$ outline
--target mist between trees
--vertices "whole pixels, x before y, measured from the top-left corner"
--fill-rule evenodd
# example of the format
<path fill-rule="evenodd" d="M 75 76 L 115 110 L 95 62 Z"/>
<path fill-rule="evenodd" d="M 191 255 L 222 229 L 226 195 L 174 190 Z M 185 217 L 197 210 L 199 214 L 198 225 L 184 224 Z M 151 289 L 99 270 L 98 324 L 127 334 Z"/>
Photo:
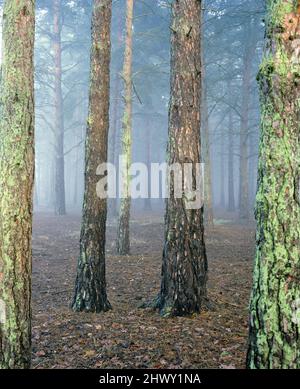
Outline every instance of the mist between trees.
<path fill-rule="evenodd" d="M 202 154 L 212 178 L 207 192 L 210 211 L 235 212 L 234 217 L 253 219 L 253 209 L 256 187 L 259 117 L 257 84 L 255 80 L 263 43 L 262 1 L 252 1 L 245 6 L 243 1 L 206 2 L 204 18 L 205 83 L 202 119 L 203 123 Z M 37 210 L 52 210 L 58 214 L 64 214 L 68 208 L 71 212 L 81 210 L 84 186 L 84 143 L 88 110 L 90 28 L 92 3 L 87 0 L 82 2 L 60 1 L 59 7 L 53 8 L 53 2 L 37 1 L 36 42 L 35 52 L 36 130 L 36 173 L 35 206 Z M 166 2 L 149 1 L 135 3 L 133 30 L 133 54 L 132 70 L 133 102 L 132 160 L 149 164 L 153 162 L 160 163 L 166 161 L 168 102 L 169 98 L 169 54 L 170 50 L 169 35 L 170 4 Z M 122 149 L 122 137 L 121 133 L 124 101 L 124 80 L 122 74 L 124 50 L 126 2 L 121 0 L 113 3 L 110 124 L 109 147 L 109 161 L 117 161 Z M 133 205 L 139 209 L 152 207 L 162 209 L 165 202 L 157 200 L 147 202 L 136 200 Z M 110 214 L 116 215 L 116 205 L 110 201 Z M 55 22 L 59 23 L 54 32 Z"/>
<path fill-rule="evenodd" d="M 106 313 L 114 307 L 106 285 L 107 265 L 107 221 L 115 227 L 114 249 L 118 258 L 132 259 L 132 219 L 137 215 L 141 218 L 153 215 L 164 219 L 163 247 L 159 291 L 140 304 L 140 308 L 157 310 L 162 318 L 194 316 L 213 311 L 215 302 L 209 294 L 208 273 L 210 262 L 208 257 L 205 231 L 222 235 L 221 224 L 253 229 L 254 215 L 257 221 L 256 250 L 250 310 L 247 368 L 300 368 L 299 303 L 300 215 L 299 194 L 300 4 L 300 0 L 176 0 L 172 1 L 154 0 L 7 0 L 0 3 L 2 10 L 0 164 L 1 213 L 0 219 L 0 368 L 29 368 L 31 363 L 31 349 L 32 207 L 37 218 L 55 214 L 58 225 L 65 222 L 67 216 L 80 217 L 80 246 L 76 258 L 77 266 L 72 286 L 71 314 Z"/>
<path fill-rule="evenodd" d="M 172 197 L 177 199 L 185 197 L 186 205 L 188 209 L 196 208 L 201 209 L 204 205 L 204 187 L 205 163 L 200 164 L 186 163 L 182 164 L 176 163 L 170 165 L 166 163 L 151 163 L 149 167 L 146 164 L 137 162 L 132 164 L 129 168 L 131 178 L 129 195 L 132 200 L 137 199 L 166 199 Z M 127 193 L 122 191 L 126 177 L 124 177 L 123 172 L 126 166 L 126 156 L 120 156 L 118 168 L 111 163 L 105 163 L 97 167 L 96 174 L 101 177 L 96 185 L 97 197 L 104 199 L 119 199 L 127 197 Z M 173 193 L 171 193 L 171 180 L 174 181 Z"/>

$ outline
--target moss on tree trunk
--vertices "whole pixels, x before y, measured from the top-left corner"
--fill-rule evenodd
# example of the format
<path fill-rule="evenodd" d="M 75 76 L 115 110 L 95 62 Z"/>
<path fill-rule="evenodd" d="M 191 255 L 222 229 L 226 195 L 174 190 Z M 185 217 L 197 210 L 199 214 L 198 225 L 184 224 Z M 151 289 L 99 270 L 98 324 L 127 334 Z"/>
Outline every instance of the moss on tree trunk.
<path fill-rule="evenodd" d="M 4 5 L 3 18 L 3 55 L 1 93 L 0 154 L 0 307 L 0 368 L 29 368 L 31 356 L 31 262 L 32 205 L 34 172 L 34 116 L 33 67 L 35 2 L 31 0 L 6 0 Z"/>
<path fill-rule="evenodd" d="M 257 245 L 251 306 L 249 345 L 247 364 L 248 368 L 300 368 L 300 223 L 299 187 L 300 169 L 299 119 L 300 115 L 300 63 L 299 56 L 300 34 L 300 18 L 299 1 L 285 0 L 268 0 L 268 4 L 266 52 L 260 69 L 259 80 L 261 91 L 261 102 L 262 114 L 260 152 L 258 176 L 258 191 L 256 204 L 257 232 Z"/>

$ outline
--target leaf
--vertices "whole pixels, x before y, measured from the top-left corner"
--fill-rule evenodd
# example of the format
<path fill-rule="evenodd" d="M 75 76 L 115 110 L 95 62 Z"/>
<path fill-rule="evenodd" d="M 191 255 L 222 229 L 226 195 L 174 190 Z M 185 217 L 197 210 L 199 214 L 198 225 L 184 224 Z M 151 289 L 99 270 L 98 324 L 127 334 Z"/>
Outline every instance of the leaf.
<path fill-rule="evenodd" d="M 95 356 L 97 355 L 95 354 L 97 354 L 95 350 L 89 350 L 85 352 L 84 357 L 91 358 Z"/>
<path fill-rule="evenodd" d="M 222 364 L 221 366 L 220 364 L 220 369 L 236 369 L 236 366 L 231 364 L 232 365 L 226 365 Z"/>
<path fill-rule="evenodd" d="M 45 351 L 41 350 L 37 352 L 36 355 L 38 357 L 45 357 L 46 355 Z"/>

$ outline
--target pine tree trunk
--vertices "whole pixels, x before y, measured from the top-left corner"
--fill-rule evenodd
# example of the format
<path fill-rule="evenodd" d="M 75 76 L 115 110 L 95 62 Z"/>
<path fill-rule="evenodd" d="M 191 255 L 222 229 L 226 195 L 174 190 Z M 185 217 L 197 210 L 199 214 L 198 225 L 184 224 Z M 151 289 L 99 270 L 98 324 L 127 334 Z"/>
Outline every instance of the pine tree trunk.
<path fill-rule="evenodd" d="M 243 58 L 242 91 L 241 125 L 240 132 L 240 184 L 239 197 L 240 201 L 239 208 L 240 209 L 239 214 L 241 220 L 249 220 L 249 196 L 248 151 L 249 120 L 249 118 L 251 79 L 251 74 L 253 59 L 255 51 L 255 43 L 253 37 L 254 32 L 249 23 L 246 27 L 245 34 L 245 38 L 247 41 Z"/>
<path fill-rule="evenodd" d="M 3 21 L 3 54 L 1 96 L 0 153 L 0 186 L 1 190 L 0 205 L 0 368 L 29 368 L 31 357 L 31 265 L 32 251 L 31 247 L 34 170 L 34 99 L 33 62 L 34 44 L 35 2 L 31 0 L 6 0 L 4 4 Z"/>
<path fill-rule="evenodd" d="M 124 95 L 125 105 L 122 123 L 122 128 L 123 132 L 122 137 L 122 154 L 124 158 L 125 167 L 121 173 L 123 178 L 123 188 L 120 188 L 124 194 L 120 205 L 117 243 L 117 252 L 121 255 L 128 255 L 130 252 L 130 213 L 131 205 L 130 182 L 130 168 L 132 156 L 132 55 L 133 33 L 133 14 L 134 0 L 127 0 L 126 32 L 124 63 L 123 75 L 124 83 Z"/>
<path fill-rule="evenodd" d="M 233 128 L 233 121 L 232 110 L 230 110 L 229 115 L 228 141 L 228 211 L 230 212 L 234 212 L 235 210 L 235 202 L 234 181 L 234 149 Z"/>
<path fill-rule="evenodd" d="M 169 141 L 168 145 L 169 165 L 179 163 L 181 167 L 185 163 L 200 163 L 200 151 L 201 147 L 200 132 L 201 114 L 200 116 L 201 96 L 201 37 L 200 28 L 201 24 L 202 2 L 197 0 L 184 0 L 172 2 L 171 44 L 171 97 L 169 115 Z M 171 174 L 170 185 L 171 195 L 166 204 L 165 229 L 165 240 L 163 256 L 161 291 L 157 303 L 163 316 L 184 315 L 200 311 L 206 299 L 207 261 L 204 240 L 203 209 L 188 209 L 187 203 L 188 193 L 184 193 L 182 200 L 174 197 L 174 178 Z"/>
<path fill-rule="evenodd" d="M 117 166 L 116 150 L 117 144 L 118 128 L 119 122 L 118 118 L 119 110 L 119 102 L 121 90 L 120 83 L 120 77 L 118 73 L 116 76 L 117 78 L 115 84 L 113 108 L 112 116 L 111 138 L 111 155 L 110 159 L 111 163 Z M 110 199 L 109 202 L 110 214 L 115 217 L 118 215 L 117 210 L 117 199 Z"/>
<path fill-rule="evenodd" d="M 54 126 L 55 130 L 55 140 L 54 144 L 55 160 L 55 197 L 54 206 L 56 215 L 65 215 L 66 213 L 65 197 L 64 156 L 64 118 L 63 107 L 62 84 L 62 60 L 61 56 L 62 52 L 61 41 L 61 0 L 54 0 L 53 5 L 54 24 L 53 33 L 54 68 L 54 118 L 55 122 Z"/>
<path fill-rule="evenodd" d="M 152 143 L 151 131 L 150 120 L 147 115 L 145 126 L 145 134 L 146 160 L 146 165 L 148 169 L 148 196 L 149 197 L 144 200 L 144 211 L 148 212 L 152 211 L 151 194 L 151 173 L 150 175 L 151 169 L 151 141 Z"/>
<path fill-rule="evenodd" d="M 80 148 L 76 147 L 75 155 L 74 170 L 73 192 L 72 201 L 73 205 L 76 207 L 78 203 L 78 192 L 79 186 L 78 184 L 80 173 L 79 165 L 80 153 L 79 154 Z M 80 134 L 76 136 L 76 142 L 82 142 L 83 139 L 82 134 L 82 129 L 80 124 L 82 121 L 82 112 L 81 95 L 79 93 L 78 97 L 78 100 L 76 110 L 76 122 L 79 123 Z"/>
<path fill-rule="evenodd" d="M 79 165 L 78 161 L 79 157 L 78 154 L 78 150 L 76 150 L 75 164 L 74 169 L 74 174 L 73 191 L 74 189 L 73 196 L 73 204 L 76 208 L 77 205 L 78 199 L 78 169 Z"/>
<path fill-rule="evenodd" d="M 257 170 L 256 159 L 253 155 L 249 159 L 249 201 L 250 209 L 253 209 L 254 203 L 255 205 L 256 186 L 257 178 L 256 174 Z M 256 149 L 255 140 L 255 138 L 254 134 L 250 134 L 249 137 L 249 148 L 253 153 Z"/>
<path fill-rule="evenodd" d="M 225 174 L 224 147 L 224 137 L 222 133 L 220 143 L 220 207 L 221 209 L 225 209 L 226 205 L 225 200 Z"/>
<path fill-rule="evenodd" d="M 201 37 L 202 41 L 201 48 L 201 55 L 202 77 L 202 97 L 201 128 L 201 134 L 203 138 L 203 152 L 205 167 L 205 184 L 205 202 L 204 206 L 205 214 L 205 221 L 209 226 L 213 226 L 214 222 L 213 205 L 212 182 L 211 162 L 210 141 L 209 124 L 208 103 L 207 98 L 206 68 L 204 60 L 204 30 L 202 22 L 201 31 Z"/>
<path fill-rule="evenodd" d="M 118 163 L 117 147 L 118 143 L 117 142 L 119 134 L 118 126 L 120 121 L 119 119 L 121 88 L 121 78 L 118 70 L 116 77 L 114 91 L 114 97 L 112 113 L 113 117 L 112 118 L 112 124 L 110 132 L 111 144 L 111 155 L 110 160 L 116 167 Z M 109 203 L 110 213 L 113 217 L 118 217 L 118 203 L 117 199 L 110 199 Z M 118 48 L 121 48 L 123 42 L 122 31 L 122 16 L 120 12 L 118 19 Z"/>
<path fill-rule="evenodd" d="M 213 226 L 214 222 L 213 217 L 212 190 L 212 180 L 210 146 L 209 121 L 208 115 L 207 98 L 207 91 L 205 82 L 203 82 L 202 111 L 202 128 L 203 144 L 203 149 L 205 168 L 205 202 L 204 206 L 205 212 L 205 220 L 209 226 Z M 202 72 L 202 76 L 205 77 L 204 66 L 202 66 L 203 71 Z"/>
<path fill-rule="evenodd" d="M 92 25 L 91 72 L 89 107 L 89 115 L 86 139 L 85 191 L 83 210 L 83 217 L 81 229 L 80 250 L 77 273 L 73 310 L 77 311 L 96 312 L 106 311 L 111 308 L 107 298 L 106 287 L 105 262 L 105 249 L 107 206 L 107 200 L 98 198 L 96 188 L 99 178 L 96 174 L 97 168 L 100 164 L 107 162 L 108 150 L 110 70 L 111 44 L 110 40 L 112 0 L 94 0 Z"/>
<path fill-rule="evenodd" d="M 267 43 L 265 56 L 261 65 L 259 77 L 261 92 L 262 117 L 258 179 L 259 186 L 256 203 L 257 233 L 257 245 L 251 306 L 249 345 L 247 364 L 249 368 L 300 368 L 300 291 L 299 274 L 300 252 L 300 214 L 299 191 L 300 165 L 300 132 L 299 128 L 300 106 L 300 70 L 299 45 L 300 7 L 296 9 L 295 1 L 290 0 L 268 0 L 267 33 Z"/>

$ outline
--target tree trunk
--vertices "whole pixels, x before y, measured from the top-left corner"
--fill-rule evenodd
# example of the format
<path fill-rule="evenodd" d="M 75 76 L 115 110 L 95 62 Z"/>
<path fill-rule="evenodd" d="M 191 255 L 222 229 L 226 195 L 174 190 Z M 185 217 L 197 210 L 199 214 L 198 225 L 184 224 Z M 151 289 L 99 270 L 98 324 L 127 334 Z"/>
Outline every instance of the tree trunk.
<path fill-rule="evenodd" d="M 257 174 L 256 176 L 257 170 L 257 157 L 253 156 L 252 155 L 249 159 L 249 199 L 250 209 L 253 209 L 255 202 L 256 191 L 257 187 L 256 188 L 257 182 Z M 249 148 L 252 152 L 253 154 L 256 150 L 257 148 L 256 141 L 256 134 L 251 133 L 249 137 Z"/>
<path fill-rule="evenodd" d="M 152 211 L 151 194 L 151 173 L 150 175 L 151 169 L 151 140 L 152 142 L 151 131 L 150 120 L 147 115 L 146 119 L 145 120 L 145 135 L 146 159 L 146 163 L 148 170 L 148 196 L 149 197 L 144 200 L 144 211 L 148 212 Z"/>
<path fill-rule="evenodd" d="M 133 33 L 133 10 L 134 4 L 133 0 L 127 0 L 126 32 L 125 50 L 123 76 L 124 81 L 125 105 L 122 123 L 122 128 L 123 132 L 122 137 L 122 154 L 124 158 L 124 170 L 121 172 L 123 180 L 122 185 L 123 198 L 121 200 L 119 215 L 118 233 L 117 242 L 117 252 L 121 255 L 128 255 L 130 252 L 130 211 L 131 205 L 130 182 L 130 168 L 132 156 L 132 55 Z"/>
<path fill-rule="evenodd" d="M 234 180 L 234 148 L 233 127 L 233 118 L 232 111 L 230 108 L 229 117 L 228 139 L 228 211 L 230 212 L 234 212 L 235 210 L 235 201 Z"/>
<path fill-rule="evenodd" d="M 299 45 L 300 7 L 296 8 L 295 2 L 291 0 L 268 0 L 267 33 L 267 43 L 265 56 L 261 65 L 259 79 L 261 91 L 262 116 L 258 180 L 259 185 L 256 204 L 257 232 L 257 246 L 254 273 L 253 290 L 251 300 L 251 311 L 248 358 L 246 363 L 249 368 L 300 369 L 300 319 L 299 315 L 300 299 L 299 267 L 300 257 L 300 214 L 299 191 L 300 165 L 300 132 L 299 128 L 300 106 L 300 70 Z"/>
<path fill-rule="evenodd" d="M 196 164 L 200 163 L 200 151 L 201 147 L 200 132 L 201 114 L 200 116 L 201 96 L 201 35 L 200 31 L 202 2 L 197 0 L 184 0 L 172 2 L 171 44 L 171 96 L 169 114 L 169 138 L 168 147 L 169 165 L 177 163 L 183 167 L 183 163 L 192 163 L 194 168 Z M 184 315 L 200 311 L 206 299 L 207 261 L 204 240 L 203 209 L 189 209 L 188 202 L 189 194 L 184 190 L 182 199 L 174 197 L 174 176 L 171 174 L 170 185 L 170 191 L 171 195 L 166 204 L 165 229 L 165 241 L 163 255 L 161 291 L 157 303 L 163 316 Z M 195 180 L 195 168 L 193 180 Z"/>
<path fill-rule="evenodd" d="M 251 75 L 252 65 L 255 49 L 255 44 L 254 40 L 251 36 L 253 35 L 253 30 L 250 26 L 250 21 L 248 26 L 246 26 L 245 35 L 247 41 L 243 58 L 243 71 L 242 78 L 243 82 L 242 89 L 241 127 L 240 130 L 240 186 L 239 195 L 240 201 L 239 208 L 240 210 L 239 215 L 241 220 L 249 220 L 249 192 L 248 169 L 248 143 L 249 121 L 250 90 L 251 84 Z"/>
<path fill-rule="evenodd" d="M 214 222 L 213 218 L 212 187 L 211 165 L 210 144 L 209 123 L 207 101 L 207 89 L 205 79 L 203 82 L 202 111 L 202 122 L 203 148 L 205 168 L 205 202 L 204 206 L 205 214 L 205 220 L 209 226 L 213 226 Z M 202 73 L 203 79 L 205 76 L 205 68 L 202 62 Z M 202 59 L 203 61 L 203 54 Z"/>
<path fill-rule="evenodd" d="M 111 155 L 110 160 L 116 167 L 118 163 L 117 146 L 117 142 L 119 134 L 118 127 L 120 123 L 119 116 L 120 107 L 121 83 L 121 78 L 118 70 L 116 77 L 114 92 L 114 97 L 112 115 L 113 115 L 112 120 L 112 124 L 110 133 L 111 143 Z M 110 213 L 113 217 L 118 217 L 118 203 L 117 199 L 110 199 L 109 203 Z M 119 48 L 121 47 L 123 42 L 122 31 L 122 16 L 119 12 L 118 23 L 118 44 Z"/>
<path fill-rule="evenodd" d="M 38 176 L 36 173 L 35 177 L 34 186 L 34 202 L 33 200 L 34 205 L 34 209 L 39 206 L 39 202 L 38 185 Z"/>
<path fill-rule="evenodd" d="M 64 159 L 64 118 L 63 107 L 62 84 L 62 60 L 61 55 L 62 51 L 61 42 L 61 0 L 54 0 L 53 5 L 54 24 L 53 35 L 54 65 L 54 115 L 55 125 L 54 123 L 55 135 L 54 149 L 55 155 L 55 197 L 54 201 L 55 213 L 57 215 L 66 215 L 65 194 Z"/>
<path fill-rule="evenodd" d="M 225 174 L 224 147 L 224 136 L 225 135 L 221 134 L 220 145 L 220 207 L 223 211 L 226 207 L 225 194 Z"/>
<path fill-rule="evenodd" d="M 212 183 L 211 160 L 210 144 L 209 121 L 207 91 L 206 68 L 204 58 L 204 38 L 203 40 L 204 32 L 203 23 L 202 21 L 201 30 L 201 37 L 202 41 L 201 48 L 201 55 L 202 77 L 202 93 L 201 128 L 201 134 L 203 138 L 203 151 L 205 167 L 204 186 L 205 184 L 205 205 L 204 203 L 205 219 L 206 223 L 210 226 L 213 226 L 214 222 L 213 205 Z"/>
<path fill-rule="evenodd" d="M 77 147 L 76 152 L 74 167 L 74 174 L 73 191 L 74 189 L 73 196 L 73 204 L 76 208 L 78 200 L 78 183 L 79 165 L 79 152 Z"/>
<path fill-rule="evenodd" d="M 117 166 L 118 160 L 117 162 L 116 154 L 118 130 L 119 120 L 118 121 L 119 107 L 119 102 L 121 90 L 120 84 L 120 77 L 118 73 L 116 76 L 115 88 L 114 93 L 114 100 L 113 104 L 114 104 L 112 115 L 113 113 L 111 132 L 111 155 L 110 159 L 111 163 Z M 117 199 L 114 198 L 109 201 L 110 214 L 115 217 L 118 215 L 117 208 Z"/>
<path fill-rule="evenodd" d="M 83 208 L 83 217 L 81 229 L 80 250 L 77 273 L 73 310 L 77 311 L 96 312 L 106 311 L 111 308 L 107 298 L 105 268 L 105 245 L 107 210 L 107 200 L 98 198 L 96 188 L 99 178 L 96 174 L 97 168 L 101 163 L 107 163 L 109 121 L 110 71 L 111 44 L 110 40 L 112 0 L 94 0 L 92 24 L 91 71 L 89 106 L 89 114 L 86 139 L 85 192 Z"/>
<path fill-rule="evenodd" d="M 74 172 L 73 191 L 72 202 L 75 207 L 77 207 L 78 203 L 79 178 L 80 174 L 80 163 L 79 165 L 81 147 L 77 146 L 75 151 Z M 84 127 L 80 124 L 83 122 L 82 107 L 81 101 L 82 101 L 81 95 L 79 93 L 78 100 L 76 110 L 76 123 L 78 123 L 78 126 L 80 131 L 79 132 L 77 128 L 76 134 L 76 142 L 79 143 L 83 141 L 82 131 L 82 127 Z M 78 131 L 79 134 L 77 134 Z"/>
<path fill-rule="evenodd" d="M 31 357 L 31 266 L 32 249 L 31 247 L 34 168 L 34 91 L 33 70 L 35 2 L 31 0 L 6 0 L 4 4 L 3 19 L 4 23 L 3 32 L 3 54 L 1 92 L 0 159 L 0 186 L 1 190 L 0 205 L 0 368 L 29 368 Z"/>

